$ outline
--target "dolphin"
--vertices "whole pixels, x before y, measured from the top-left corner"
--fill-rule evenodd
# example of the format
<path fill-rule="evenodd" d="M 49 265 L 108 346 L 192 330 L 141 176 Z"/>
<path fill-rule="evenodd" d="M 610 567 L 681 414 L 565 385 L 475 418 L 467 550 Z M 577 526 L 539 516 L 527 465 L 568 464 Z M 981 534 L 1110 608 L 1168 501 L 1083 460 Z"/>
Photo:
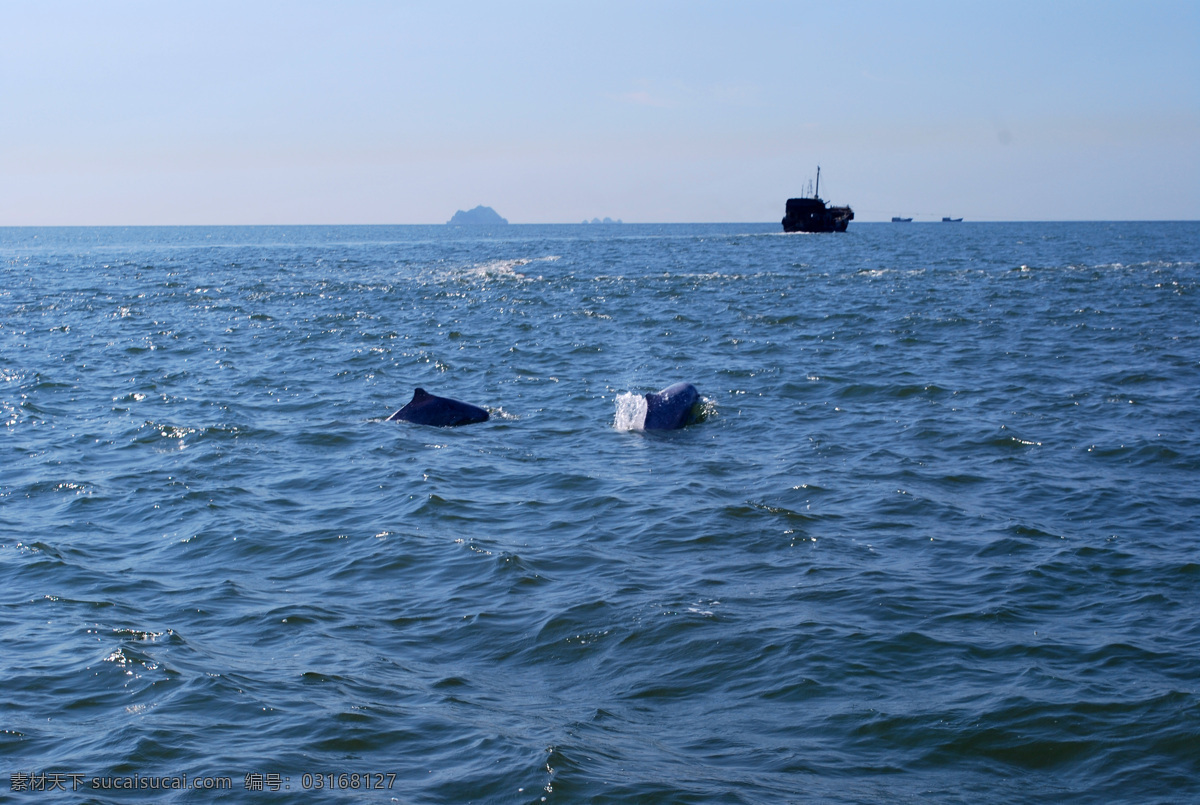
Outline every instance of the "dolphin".
<path fill-rule="evenodd" d="M 658 429 L 662 430 L 679 429 L 691 424 L 696 418 L 696 407 L 699 400 L 698 390 L 690 383 L 682 382 L 670 386 L 656 393 L 649 393 L 645 395 L 647 406 L 643 428 L 647 430 Z"/>
<path fill-rule="evenodd" d="M 417 387 L 410 402 L 389 417 L 386 421 L 406 421 L 418 424 L 446 427 L 463 425 L 487 421 L 490 417 L 486 410 L 473 405 L 452 399 L 433 395 Z"/>

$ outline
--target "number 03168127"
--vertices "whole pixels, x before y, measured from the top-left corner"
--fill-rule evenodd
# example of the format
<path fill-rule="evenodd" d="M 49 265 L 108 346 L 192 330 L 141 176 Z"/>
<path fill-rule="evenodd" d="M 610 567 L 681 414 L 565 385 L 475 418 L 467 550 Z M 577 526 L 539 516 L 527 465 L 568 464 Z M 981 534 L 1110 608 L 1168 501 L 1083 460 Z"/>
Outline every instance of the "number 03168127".
<path fill-rule="evenodd" d="M 301 777 L 302 788 L 311 790 L 330 789 L 392 789 L 396 775 L 392 773 L 328 773 L 304 773 Z"/>

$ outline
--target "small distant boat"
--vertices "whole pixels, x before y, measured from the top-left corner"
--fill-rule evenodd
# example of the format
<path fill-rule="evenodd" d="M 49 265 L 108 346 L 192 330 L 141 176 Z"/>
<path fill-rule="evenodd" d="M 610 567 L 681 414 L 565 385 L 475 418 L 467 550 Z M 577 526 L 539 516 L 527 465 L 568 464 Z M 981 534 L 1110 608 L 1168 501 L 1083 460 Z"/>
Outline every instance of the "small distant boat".
<path fill-rule="evenodd" d="M 849 222 L 855 218 L 850 206 L 827 206 L 826 202 L 819 198 L 819 181 L 820 169 L 818 165 L 816 188 L 811 197 L 788 199 L 786 203 L 785 216 L 782 220 L 782 225 L 785 232 L 806 232 L 813 233 L 836 232 L 845 232 Z"/>
<path fill-rule="evenodd" d="M 891 218 L 891 222 L 896 223 L 908 223 L 913 221 L 913 218 L 909 217 L 904 217 L 894 216 Z"/>
<path fill-rule="evenodd" d="M 941 222 L 962 222 L 964 218 L 958 217 L 960 218 L 943 217 Z"/>

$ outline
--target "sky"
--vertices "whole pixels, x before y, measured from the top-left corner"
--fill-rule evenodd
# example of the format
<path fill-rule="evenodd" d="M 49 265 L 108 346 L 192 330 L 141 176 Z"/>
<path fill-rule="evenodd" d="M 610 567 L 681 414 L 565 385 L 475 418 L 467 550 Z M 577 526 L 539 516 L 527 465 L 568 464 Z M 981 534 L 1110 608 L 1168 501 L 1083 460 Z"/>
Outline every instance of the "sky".
<path fill-rule="evenodd" d="M 951 216 L 975 220 L 1200 220 L 1200 1 L 836 2 L 653 2 L 405 2 L 0 0 L 0 225 L 444 224 L 456 210 L 487 204 L 514 223 L 572 223 L 603 216 L 630 222 L 772 222 L 781 219 L 786 198 L 805 193 L 820 164 L 822 198 L 853 207 L 858 221 Z"/>

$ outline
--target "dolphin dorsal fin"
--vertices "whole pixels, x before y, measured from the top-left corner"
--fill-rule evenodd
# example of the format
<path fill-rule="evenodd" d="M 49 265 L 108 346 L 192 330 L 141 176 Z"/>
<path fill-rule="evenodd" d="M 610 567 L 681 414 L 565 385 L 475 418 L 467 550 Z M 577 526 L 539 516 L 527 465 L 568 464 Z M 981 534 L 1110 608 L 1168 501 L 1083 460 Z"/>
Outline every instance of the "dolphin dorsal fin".
<path fill-rule="evenodd" d="M 412 400 L 415 401 L 425 399 L 432 396 L 422 388 L 419 387 L 415 389 Z"/>

